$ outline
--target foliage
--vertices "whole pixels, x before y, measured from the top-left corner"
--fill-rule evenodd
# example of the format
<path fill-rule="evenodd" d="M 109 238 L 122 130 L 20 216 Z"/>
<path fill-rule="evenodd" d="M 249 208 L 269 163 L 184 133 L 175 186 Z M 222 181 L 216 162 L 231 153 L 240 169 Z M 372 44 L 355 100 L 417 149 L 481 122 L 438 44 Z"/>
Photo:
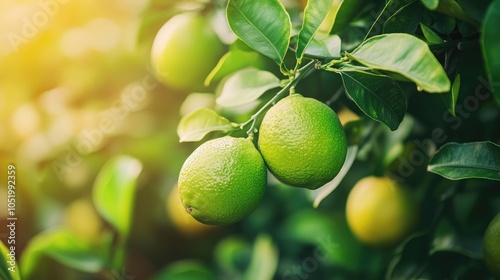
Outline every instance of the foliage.
<path fill-rule="evenodd" d="M 369 1 L 365 0 L 226 0 L 151 0 L 144 6 L 93 1 L 73 1 L 48 8 L 40 4 L 4 4 L 11 12 L 0 29 L 10 39 L 14 30 L 35 32 L 10 43 L 11 51 L 0 41 L 0 108 L 0 116 L 8 121 L 0 124 L 0 156 L 18 166 L 18 222 L 16 248 L 17 273 L 9 272 L 7 239 L 1 239 L 0 278 L 14 279 L 151 279 L 492 279 L 483 259 L 483 236 L 490 221 L 500 212 L 500 129 L 500 80 L 500 36 L 496 33 L 500 11 L 500 1 L 438 0 Z M 338 176 L 315 191 L 290 187 L 270 176 L 263 199 L 253 213 L 239 223 L 202 232 L 183 233 L 166 215 L 165 201 L 177 181 L 182 163 L 201 142 L 227 135 L 258 140 L 260 124 L 268 109 L 293 92 L 321 101 L 337 112 L 348 140 L 347 156 Z M 410 188 L 419 205 L 419 222 L 401 243 L 388 248 L 374 248 L 355 238 L 345 218 L 346 199 L 355 183 L 368 176 L 387 177 Z M 197 87 L 194 93 L 157 81 L 150 69 L 151 46 L 158 31 L 170 18 L 183 13 L 197 13 L 221 41 L 217 55 L 208 59 L 176 56 L 180 77 L 191 78 L 190 70 L 201 68 L 206 76 L 184 84 Z M 78 198 L 92 202 L 98 226 L 97 239 L 72 228 L 65 220 L 81 220 L 67 214 L 67 207 Z M 42 10 L 48 21 L 43 27 L 30 21 L 41 18 Z M 140 18 L 126 20 L 143 8 Z M 187 108 L 179 117 L 179 107 Z"/>

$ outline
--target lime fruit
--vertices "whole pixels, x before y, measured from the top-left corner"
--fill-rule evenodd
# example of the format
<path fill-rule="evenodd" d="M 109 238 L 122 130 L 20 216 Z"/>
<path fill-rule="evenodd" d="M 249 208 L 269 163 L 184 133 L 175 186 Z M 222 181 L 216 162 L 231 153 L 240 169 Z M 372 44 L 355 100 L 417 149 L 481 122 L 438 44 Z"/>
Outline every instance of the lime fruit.
<path fill-rule="evenodd" d="M 313 98 L 306 98 L 299 94 L 293 94 L 281 100 L 266 113 L 260 127 L 258 143 L 263 157 L 270 171 L 282 182 L 292 186 L 313 189 L 317 189 L 333 179 L 339 172 L 345 160 L 347 147 L 344 131 L 335 112 L 325 104 Z"/>
<path fill-rule="evenodd" d="M 487 266 L 491 273 L 498 279 L 500 279 L 500 212 L 493 219 L 490 223 L 484 235 L 483 242 L 484 259 Z"/>
<path fill-rule="evenodd" d="M 415 202 L 408 189 L 385 177 L 375 177 L 371 176 L 358 181 L 349 193 L 346 205 L 346 213 L 349 226 L 358 239 L 367 244 L 379 247 L 384 247 L 394 245 L 401 241 L 411 230 L 415 224 L 417 211 Z"/>
<path fill-rule="evenodd" d="M 167 203 L 166 207 L 168 215 L 176 229 L 183 233 L 195 235 L 196 234 L 200 234 L 208 231 L 214 228 L 214 227 L 200 223 L 187 213 L 181 201 L 177 185 L 170 192 L 168 196 Z"/>
<path fill-rule="evenodd" d="M 225 52 L 225 48 L 212 28 L 209 19 L 198 13 L 183 13 L 175 16 L 165 23 L 158 32 L 154 40 L 151 53 L 151 60 L 153 68 L 161 80 L 167 85 L 177 89 L 192 91 L 204 90 L 203 82 Z"/>
<path fill-rule="evenodd" d="M 252 212 L 262 199 L 267 180 L 267 175 L 265 165 L 261 156 L 250 139 L 238 138 L 228 136 L 207 141 L 198 147 L 186 160 L 180 172 L 178 186 L 181 199 L 186 211 L 199 221 L 205 224 L 218 225 L 226 225 L 240 221 Z"/>

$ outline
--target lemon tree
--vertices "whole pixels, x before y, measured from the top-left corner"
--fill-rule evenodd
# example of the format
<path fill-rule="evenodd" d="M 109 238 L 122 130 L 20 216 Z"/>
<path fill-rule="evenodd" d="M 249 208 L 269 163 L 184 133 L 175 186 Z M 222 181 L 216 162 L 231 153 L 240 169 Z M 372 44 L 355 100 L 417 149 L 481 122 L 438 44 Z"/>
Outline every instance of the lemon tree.
<path fill-rule="evenodd" d="M 205 80 L 206 84 L 217 85 L 213 94 L 215 105 L 197 110 L 181 118 L 177 130 L 181 142 L 212 141 L 234 136 L 253 139 L 268 171 L 274 175 L 266 185 L 300 187 L 293 190 L 277 189 L 285 197 L 298 190 L 317 207 L 322 203 L 346 216 L 348 227 L 361 243 L 369 245 L 364 253 L 367 269 L 345 277 L 402 279 L 413 278 L 466 278 L 472 275 L 488 275 L 479 249 L 461 241 L 472 235 L 477 239 L 484 224 L 473 225 L 463 236 L 461 231 L 468 226 L 466 217 L 484 214 L 476 212 L 481 202 L 489 201 L 486 194 L 473 196 L 469 186 L 489 188 L 500 179 L 500 157 L 499 138 L 491 134 L 483 140 L 451 132 L 461 128 L 466 123 L 487 121 L 474 112 L 497 107 L 498 96 L 493 76 L 499 70 L 494 54 L 499 43 L 492 31 L 499 11 L 495 4 L 467 13 L 473 6 L 447 1 L 386 1 L 374 4 L 380 11 L 372 21 L 366 22 L 366 1 L 344 1 L 330 0 L 283 2 L 276 0 L 249 1 L 227 0 L 222 8 L 228 26 L 220 27 L 233 35 L 233 40 L 226 41 L 229 50 Z M 194 165 L 192 174 L 202 174 L 195 181 L 203 182 L 215 176 L 225 183 L 218 188 L 222 190 L 232 186 L 229 176 L 233 171 L 204 173 L 225 160 L 208 155 L 205 164 Z M 321 268 L 318 248 L 299 270 L 283 270 L 281 277 L 303 279 Z M 240 200 L 217 197 L 203 191 L 197 191 L 196 199 L 219 209 L 222 199 L 229 205 L 239 205 Z M 226 216 L 224 224 L 242 221 L 245 225 L 257 223 L 253 218 L 243 219 L 253 211 L 233 213 L 229 206 L 223 211 Z M 391 259 L 380 266 L 381 253 L 391 251 Z M 481 75 L 487 92 L 470 79 Z M 481 180 L 476 183 L 448 183 L 469 179 Z M 274 63 L 275 68 L 261 65 L 265 59 Z M 499 203 L 491 202 L 490 209 L 497 209 Z M 482 31 L 477 28 L 482 24 L 478 19 L 485 19 Z M 189 213 L 194 210 L 183 201 Z M 499 191 L 489 191 L 493 198 Z M 429 121 L 431 115 L 440 121 Z M 342 112 L 340 122 L 336 111 Z M 237 189 L 245 190 L 246 184 Z"/>
<path fill-rule="evenodd" d="M 500 211 L 500 107 L 500 0 L 268 0 L 26 1 L 4 0 L 1 6 L 0 78 L 1 158 L 7 159 L 0 184 L 0 199 L 7 203 L 0 216 L 9 225 L 1 244 L 0 279 L 263 279 L 498 279 L 498 215 Z"/>

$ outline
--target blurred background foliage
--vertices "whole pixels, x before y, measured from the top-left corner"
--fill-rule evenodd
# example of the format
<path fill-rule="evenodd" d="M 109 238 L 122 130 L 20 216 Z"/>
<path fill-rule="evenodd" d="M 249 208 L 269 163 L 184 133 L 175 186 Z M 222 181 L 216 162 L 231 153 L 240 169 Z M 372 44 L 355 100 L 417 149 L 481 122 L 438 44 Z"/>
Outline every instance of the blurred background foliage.
<path fill-rule="evenodd" d="M 448 181 L 425 171 L 425 164 L 417 165 L 405 182 L 417 191 L 422 210 L 419 226 L 414 234 L 396 248 L 377 249 L 364 246 L 350 232 L 345 219 L 345 202 L 350 189 L 359 179 L 373 174 L 382 175 L 388 170 L 396 174 L 401 162 L 419 148 L 427 161 L 427 153 L 414 140 L 431 139 L 433 128 L 444 128 L 451 141 L 499 140 L 499 112 L 492 99 L 485 101 L 477 111 L 451 122 L 443 118 L 444 107 L 439 96 L 421 94 L 409 86 L 404 89 L 409 97 L 409 114 L 398 131 L 393 133 L 369 120 L 362 120 L 369 136 L 347 176 L 334 193 L 326 198 L 317 209 L 313 209 L 311 198 L 301 189 L 291 188 L 271 179 L 263 201 L 253 214 L 236 225 L 218 228 L 199 224 L 183 211 L 175 187 L 180 166 L 197 144 L 179 144 L 176 127 L 187 105 L 181 106 L 187 95 L 154 82 L 149 61 L 151 44 L 156 33 L 166 20 L 179 11 L 197 8 L 186 1 L 111 0 L 107 1 L 3 0 L 0 5 L 0 119 L 0 156 L 3 170 L 9 162 L 17 167 L 17 223 L 16 248 L 19 262 L 29 242 L 45 253 L 32 263 L 30 279 L 273 279 L 407 279 L 410 275 L 438 279 L 473 276 L 481 278 L 489 277 L 482 261 L 482 234 L 491 218 L 500 211 L 500 191 L 495 182 L 482 180 Z M 132 225 L 126 244 L 125 270 L 102 268 L 100 254 L 117 241 L 112 235 L 115 225 L 99 213 L 92 196 L 92 189 L 100 171 L 108 160 L 120 154 L 131 156 L 142 164 L 133 201 Z M 323 101 L 329 101 L 341 87 L 340 80 L 331 74 L 322 72 L 311 75 L 297 89 Z M 360 41 L 374 19 L 371 9 L 381 9 L 384 1 L 373 1 L 359 9 L 359 17 L 341 31 L 344 47 Z M 463 56 L 462 89 L 457 104 L 464 104 L 464 97 L 474 91 L 484 70 L 477 46 L 467 51 L 477 56 Z M 344 94 L 337 103 L 347 119 L 355 120 L 359 111 Z M 299 15 L 300 7 L 296 1 L 285 1 L 292 15 Z M 6 201 L 6 181 L 0 180 L 0 200 Z M 470 9 L 480 21 L 487 6 Z M 5 228 L 7 209 L 0 209 L 0 227 Z M 459 121 L 464 122 L 456 129 L 450 127 Z M 66 249 L 81 242 L 79 249 Z M 199 97 L 197 102 L 214 102 Z M 1 230 L 2 241 L 8 236 Z M 55 230 L 61 237 L 49 234 Z"/>

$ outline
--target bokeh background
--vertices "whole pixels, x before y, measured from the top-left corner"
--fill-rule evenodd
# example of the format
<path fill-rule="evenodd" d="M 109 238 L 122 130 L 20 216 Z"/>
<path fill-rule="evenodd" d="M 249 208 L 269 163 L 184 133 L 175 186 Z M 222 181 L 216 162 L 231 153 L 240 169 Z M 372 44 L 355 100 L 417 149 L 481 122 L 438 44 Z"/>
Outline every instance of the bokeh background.
<path fill-rule="evenodd" d="M 97 212 L 92 199 L 92 188 L 98 173 L 109 159 L 119 155 L 128 155 L 139 160 L 144 165 L 138 181 L 134 204 L 132 231 L 126 245 L 125 271 L 85 272 L 44 255 L 36 263 L 32 279 L 151 279 L 166 271 L 194 271 L 208 279 L 244 279 L 299 279 L 382 279 L 395 254 L 394 248 L 380 249 L 367 247 L 354 238 L 345 221 L 345 201 L 350 188 L 361 178 L 380 171 L 383 162 L 396 157 L 390 154 L 393 145 L 407 153 L 417 149 L 407 138 L 412 132 L 425 140 L 433 127 L 444 126 L 442 114 L 445 110 L 437 97 L 424 96 L 414 99 L 409 108 L 411 116 L 401 126 L 407 128 L 392 134 L 384 127 L 377 128 L 340 186 L 314 210 L 311 199 L 302 190 L 285 186 L 271 178 L 264 199 L 256 211 L 242 222 L 226 227 L 210 227 L 194 223 L 183 211 L 174 188 L 181 165 L 198 143 L 179 143 L 176 128 L 182 114 L 182 104 L 188 93 L 174 90 L 156 82 L 150 66 L 150 50 L 155 34 L 167 19 L 180 10 L 197 9 L 187 1 L 107 0 L 1 0 L 0 5 L 0 155 L 0 237 L 5 243 L 7 236 L 6 180 L 7 164 L 15 164 L 17 204 L 16 252 L 19 262 L 25 249 L 35 236 L 57 228 L 67 229 L 89 244 L 99 247 L 114 229 Z M 465 261 L 459 253 L 436 257 L 431 262 L 438 276 L 442 266 L 447 265 L 454 271 L 467 264 L 467 274 L 488 278 L 481 257 L 481 234 L 500 206 L 499 194 L 494 182 L 471 180 L 460 185 L 465 194 L 447 202 L 463 206 L 458 226 L 470 225 L 457 230 L 445 223 L 439 244 L 455 244 L 455 233 L 460 230 L 470 233 L 467 245 L 476 254 Z M 479 111 L 464 122 L 457 134 L 450 135 L 450 139 L 462 142 L 498 138 L 498 109 L 490 99 Z M 425 172 L 425 165 L 420 165 L 407 181 L 432 193 L 434 204 L 427 207 L 420 226 L 433 219 L 432 212 L 440 207 L 440 197 L 451 184 Z M 302 90 L 309 90 L 313 96 L 321 85 L 329 89 L 316 97 L 326 102 L 341 87 L 340 78 L 321 73 L 304 82 Z M 382 8 L 384 0 L 364 7 L 365 14 L 344 37 L 359 43 L 374 19 L 370 9 Z M 483 65 L 475 61 L 469 63 L 473 86 L 479 84 L 475 79 Z M 283 1 L 295 8 L 295 19 L 300 10 L 299 1 Z M 344 95 L 341 100 L 355 111 L 355 107 Z M 410 85 L 407 89 L 411 97 L 419 93 Z M 347 111 L 350 120 L 358 118 L 354 113 Z"/>

